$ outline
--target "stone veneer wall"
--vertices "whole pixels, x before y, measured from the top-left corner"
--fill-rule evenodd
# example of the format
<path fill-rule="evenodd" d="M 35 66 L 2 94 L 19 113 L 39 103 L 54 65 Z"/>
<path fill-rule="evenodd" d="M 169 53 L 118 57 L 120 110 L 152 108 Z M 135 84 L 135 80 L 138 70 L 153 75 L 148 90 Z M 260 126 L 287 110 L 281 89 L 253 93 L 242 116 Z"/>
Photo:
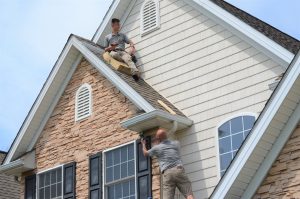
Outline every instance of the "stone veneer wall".
<path fill-rule="evenodd" d="M 76 161 L 77 165 L 76 170 L 76 199 L 88 199 L 88 164 L 89 156 L 103 150 L 113 147 L 135 140 L 139 137 L 138 133 L 121 128 L 120 122 L 135 115 L 137 111 L 136 107 L 126 98 L 107 80 L 94 68 L 84 59 L 76 70 L 67 87 L 45 127 L 36 145 L 36 159 L 37 169 L 33 172 L 38 172 L 63 164 Z M 76 90 L 84 83 L 89 83 L 92 88 L 92 110 L 92 116 L 79 122 L 75 122 L 75 96 Z M 153 169 L 154 174 L 153 179 L 153 189 L 155 194 L 153 198 L 159 199 L 159 184 L 156 169 Z M 23 190 L 24 188 L 24 177 L 31 173 L 25 173 L 22 178 Z M 157 165 L 154 160 L 153 168 L 157 168 Z M 23 191 L 20 197 L 23 198 Z"/>
<path fill-rule="evenodd" d="M 256 199 L 274 198 L 295 199 L 300 199 L 300 126 L 298 126 L 285 146 L 277 159 L 274 163 L 267 176 L 254 197 Z"/>
<path fill-rule="evenodd" d="M 9 176 L 4 174 L 0 174 L 0 199 L 18 199 L 20 194 L 20 182 L 17 181 L 14 176 Z M 4 153 L 0 152 L 0 163 L 1 165 L 6 155 L 6 153 Z"/>

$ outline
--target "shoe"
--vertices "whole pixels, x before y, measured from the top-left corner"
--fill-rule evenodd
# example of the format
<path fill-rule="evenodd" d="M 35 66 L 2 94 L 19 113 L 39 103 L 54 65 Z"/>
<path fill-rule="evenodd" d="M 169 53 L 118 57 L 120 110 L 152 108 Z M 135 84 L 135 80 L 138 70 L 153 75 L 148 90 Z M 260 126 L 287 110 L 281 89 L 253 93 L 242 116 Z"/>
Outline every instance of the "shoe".
<path fill-rule="evenodd" d="M 137 63 L 137 59 L 135 55 L 132 55 L 132 61 L 135 63 Z"/>
<path fill-rule="evenodd" d="M 133 74 L 135 75 L 132 75 L 132 77 L 137 83 L 139 80 L 139 76 L 137 74 Z"/>

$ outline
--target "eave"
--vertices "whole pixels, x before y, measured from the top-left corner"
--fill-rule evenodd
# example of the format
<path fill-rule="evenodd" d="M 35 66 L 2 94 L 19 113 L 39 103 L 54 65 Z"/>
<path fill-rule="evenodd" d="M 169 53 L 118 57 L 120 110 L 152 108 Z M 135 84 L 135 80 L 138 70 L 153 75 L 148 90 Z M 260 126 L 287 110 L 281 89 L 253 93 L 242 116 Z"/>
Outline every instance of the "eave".
<path fill-rule="evenodd" d="M 189 127 L 193 124 L 193 121 L 185 117 L 171 114 L 164 111 L 159 110 L 156 110 L 136 116 L 125 121 L 121 122 L 121 126 L 124 128 L 137 132 L 142 132 L 159 127 L 162 127 L 168 129 L 172 128 L 173 122 L 177 122 L 178 124 L 177 130 L 181 130 L 185 129 Z"/>

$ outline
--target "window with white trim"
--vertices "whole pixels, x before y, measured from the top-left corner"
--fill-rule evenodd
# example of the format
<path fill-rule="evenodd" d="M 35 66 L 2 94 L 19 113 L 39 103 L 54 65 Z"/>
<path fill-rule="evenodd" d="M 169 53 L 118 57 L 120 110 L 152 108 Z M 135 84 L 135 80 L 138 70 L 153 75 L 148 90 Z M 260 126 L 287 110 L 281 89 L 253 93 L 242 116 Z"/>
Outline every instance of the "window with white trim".
<path fill-rule="evenodd" d="M 136 192 L 135 188 L 136 182 L 135 159 L 135 147 L 134 143 L 133 143 L 115 149 L 104 152 L 104 175 L 105 177 L 104 182 L 105 194 L 105 198 L 109 199 L 113 199 L 117 198 L 122 199 L 135 199 Z"/>
<path fill-rule="evenodd" d="M 242 116 L 236 117 L 228 121 L 221 125 L 218 129 L 218 135 L 220 167 L 221 176 L 224 176 L 223 175 L 243 142 L 251 130 L 253 126 L 255 121 L 255 117 L 253 116 L 248 115 L 244 115 Z"/>
<path fill-rule="evenodd" d="M 62 178 L 62 167 L 59 167 L 42 173 L 40 173 L 36 176 L 38 177 L 37 182 L 37 194 L 39 199 L 62 199 L 63 193 L 62 194 L 63 187 Z"/>
<path fill-rule="evenodd" d="M 159 28 L 160 27 L 159 4 L 159 0 L 146 0 L 143 5 L 141 9 L 141 34 L 142 36 L 155 30 Z"/>
<path fill-rule="evenodd" d="M 92 93 L 91 86 L 88 84 L 84 84 L 77 90 L 76 94 L 75 111 L 75 120 L 77 121 L 81 120 L 90 116 L 92 112 Z"/>

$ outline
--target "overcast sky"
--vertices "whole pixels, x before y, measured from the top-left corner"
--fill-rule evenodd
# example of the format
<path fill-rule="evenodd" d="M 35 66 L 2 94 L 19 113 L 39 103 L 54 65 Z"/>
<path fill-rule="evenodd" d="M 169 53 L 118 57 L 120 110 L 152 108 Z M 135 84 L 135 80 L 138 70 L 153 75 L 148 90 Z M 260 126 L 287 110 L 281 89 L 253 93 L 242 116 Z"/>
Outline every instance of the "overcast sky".
<path fill-rule="evenodd" d="M 7 151 L 48 75 L 70 34 L 73 33 L 90 39 L 101 22 L 112 0 L 28 0 L 24 1 L 18 0 L 0 0 L 0 36 L 1 40 L 0 45 L 0 91 L 1 95 L 0 100 L 0 150 Z M 227 0 L 230 2 L 258 17 L 293 36 L 300 39 L 299 13 L 300 1 L 292 0 Z"/>

